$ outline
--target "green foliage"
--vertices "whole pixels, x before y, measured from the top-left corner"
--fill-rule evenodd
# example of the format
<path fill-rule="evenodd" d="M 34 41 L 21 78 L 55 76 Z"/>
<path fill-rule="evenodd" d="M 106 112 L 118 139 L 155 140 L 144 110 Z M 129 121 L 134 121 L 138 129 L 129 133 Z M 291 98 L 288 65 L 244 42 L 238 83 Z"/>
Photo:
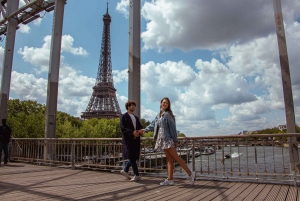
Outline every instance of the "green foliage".
<path fill-rule="evenodd" d="M 146 134 L 146 132 L 141 136 L 144 137 L 153 137 L 154 136 L 154 132 L 152 131 L 148 132 Z"/>
<path fill-rule="evenodd" d="M 83 121 L 76 118 L 66 113 L 58 111 L 56 121 L 56 137 L 59 138 L 117 138 L 121 137 L 121 132 L 119 122 L 119 118 L 113 119 L 91 119 Z M 14 100 L 9 100 L 8 118 L 8 124 L 12 129 L 14 137 L 19 138 L 44 138 L 45 122 L 45 116 L 46 106 L 30 100 L 21 101 L 17 99 L 12 99 Z"/>
<path fill-rule="evenodd" d="M 21 101 L 18 99 L 13 99 L 8 101 L 8 114 L 7 123 L 12 129 L 13 136 L 17 138 L 40 138 L 44 137 L 45 123 L 45 116 L 46 106 L 35 101 L 27 100 Z M 96 118 L 83 121 L 72 116 L 66 113 L 58 111 L 56 121 L 56 137 L 61 138 L 118 138 L 122 137 L 120 126 L 119 118 L 111 119 L 96 119 Z M 266 129 L 258 131 L 251 134 L 265 134 L 282 133 L 286 133 L 286 131 L 281 131 L 275 127 L 274 128 Z M 144 119 L 140 119 L 143 128 L 146 128 L 151 122 Z M 153 132 L 147 132 L 149 133 L 144 133 L 143 137 L 153 137 Z M 300 127 L 296 125 L 296 132 L 300 134 Z M 181 133 L 177 137 L 186 137 L 185 134 Z"/>
<path fill-rule="evenodd" d="M 253 133 L 251 134 L 280 134 L 287 133 L 287 131 L 285 130 L 282 131 L 280 130 L 276 127 L 273 127 L 275 128 L 261 130 Z M 280 140 L 287 141 L 287 137 L 275 137 L 275 140 Z M 300 133 L 300 128 L 297 124 L 296 127 L 296 133 Z M 297 138 L 298 142 L 300 139 L 298 138 Z"/>
<path fill-rule="evenodd" d="M 153 138 L 154 134 L 154 132 L 152 131 L 148 132 L 146 134 L 146 132 L 141 136 L 144 137 L 149 137 Z M 154 146 L 155 142 L 156 141 L 150 140 L 146 140 L 142 142 L 146 145 L 150 145 L 150 144 Z"/>
<path fill-rule="evenodd" d="M 121 137 L 121 132 L 119 122 L 120 121 L 119 118 L 113 119 L 98 119 L 94 118 L 92 119 L 86 120 L 83 122 L 83 126 L 81 129 L 81 135 L 87 138 L 116 138 Z"/>
<path fill-rule="evenodd" d="M 146 119 L 140 119 L 141 124 L 143 128 L 145 128 L 152 122 L 148 121 L 144 120 Z"/>
<path fill-rule="evenodd" d="M 16 116 L 21 112 L 25 113 L 26 115 L 33 114 L 41 113 L 45 113 L 46 108 L 45 105 L 40 104 L 35 101 L 27 100 L 21 101 L 18 99 L 11 99 L 13 100 L 9 100 L 8 107 L 8 113 L 12 116 Z"/>
<path fill-rule="evenodd" d="M 44 136 L 45 118 L 45 106 L 34 101 L 27 100 L 25 101 L 20 101 L 17 99 L 13 99 L 15 100 L 9 100 L 8 107 L 8 116 L 7 121 L 8 125 L 12 128 L 12 132 L 14 137 L 25 138 L 37 138 L 42 137 Z"/>
<path fill-rule="evenodd" d="M 270 128 L 261 130 L 254 133 L 251 134 L 271 134 L 282 133 L 286 133 L 286 131 L 281 131 L 276 127 L 272 128 Z"/>

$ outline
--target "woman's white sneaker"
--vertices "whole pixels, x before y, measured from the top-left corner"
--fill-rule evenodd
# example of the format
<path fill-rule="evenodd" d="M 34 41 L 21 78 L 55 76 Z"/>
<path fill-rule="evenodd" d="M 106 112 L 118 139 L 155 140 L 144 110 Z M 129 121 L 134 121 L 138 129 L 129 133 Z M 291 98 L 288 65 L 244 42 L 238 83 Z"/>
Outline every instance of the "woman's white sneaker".
<path fill-rule="evenodd" d="M 190 176 L 188 176 L 189 183 L 192 185 L 194 184 L 195 178 L 195 171 L 192 171 Z"/>
<path fill-rule="evenodd" d="M 165 181 L 160 183 L 160 185 L 174 185 L 174 181 L 172 180 L 170 180 L 166 179 Z"/>

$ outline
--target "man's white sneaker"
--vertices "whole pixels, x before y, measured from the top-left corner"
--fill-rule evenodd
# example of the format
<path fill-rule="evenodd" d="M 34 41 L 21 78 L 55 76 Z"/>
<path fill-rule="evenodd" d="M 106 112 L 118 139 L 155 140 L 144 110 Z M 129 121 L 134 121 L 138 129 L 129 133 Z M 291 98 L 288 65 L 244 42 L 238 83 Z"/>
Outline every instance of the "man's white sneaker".
<path fill-rule="evenodd" d="M 137 176 L 138 175 L 134 175 L 134 177 L 130 180 L 133 181 L 140 181 L 141 179 L 141 175 Z"/>
<path fill-rule="evenodd" d="M 131 179 L 128 173 L 123 170 L 120 171 L 120 172 L 125 178 L 130 179 Z"/>
<path fill-rule="evenodd" d="M 195 178 L 195 171 L 192 171 L 190 176 L 188 176 L 189 183 L 192 185 L 194 184 Z"/>
<path fill-rule="evenodd" d="M 172 180 L 170 180 L 166 179 L 165 181 L 160 183 L 160 185 L 174 185 L 174 181 Z"/>

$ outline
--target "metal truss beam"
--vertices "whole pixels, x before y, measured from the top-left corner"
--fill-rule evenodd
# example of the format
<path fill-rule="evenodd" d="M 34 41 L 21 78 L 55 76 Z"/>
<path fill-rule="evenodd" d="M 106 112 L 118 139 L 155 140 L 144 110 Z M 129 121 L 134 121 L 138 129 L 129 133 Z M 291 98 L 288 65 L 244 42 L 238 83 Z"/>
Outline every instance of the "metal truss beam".
<path fill-rule="evenodd" d="M 287 133 L 296 133 L 296 128 L 295 117 L 293 97 L 291 80 L 289 64 L 287 48 L 286 41 L 283 19 L 281 4 L 281 0 L 273 0 L 274 12 L 276 31 L 278 45 L 280 65 L 281 69 L 284 100 L 285 110 L 286 115 Z M 293 176 L 299 174 L 300 170 L 299 169 L 299 162 L 298 143 L 296 137 L 289 137 L 288 140 L 289 144 L 290 164 L 290 168 Z"/>
<path fill-rule="evenodd" d="M 140 29 L 141 23 L 141 17 L 140 13 L 141 7 L 141 0 L 130 0 L 130 4 L 129 23 L 129 58 L 128 81 L 128 98 L 129 100 L 133 100 L 137 103 L 136 108 L 134 113 L 139 117 L 141 116 L 141 100 L 140 102 L 141 96 L 140 91 L 141 91 L 140 87 L 141 79 L 140 81 L 141 71 L 140 67 L 141 65 L 141 58 L 140 43 L 141 27 Z"/>
<path fill-rule="evenodd" d="M 7 23 L 7 30 L 8 30 L 6 38 L 5 48 L 3 60 L 3 64 L 1 82 L 0 104 L 0 118 L 7 118 L 8 106 L 9 95 L 10 89 L 11 76 L 13 59 L 14 53 L 15 38 L 17 26 L 17 20 L 13 18 L 11 18 Z M 7 14 L 10 14 L 14 12 L 18 9 L 19 4 L 19 0 L 9 0 L 7 4 L 7 11 L 6 9 Z M 2 0 L 1 4 L 4 3 Z"/>
<path fill-rule="evenodd" d="M 1 17 L 0 26 L 0 36 L 7 33 L 7 24 L 9 20 L 13 18 L 17 20 L 18 25 L 22 23 L 23 24 L 27 24 L 41 16 L 38 14 L 43 11 L 49 12 L 53 10 L 55 4 L 55 0 L 23 0 L 26 4 L 22 7 L 20 8 L 16 11 L 8 15 L 6 11 L 6 8 L 7 0 L 0 0 L 0 10 L 2 18 Z"/>

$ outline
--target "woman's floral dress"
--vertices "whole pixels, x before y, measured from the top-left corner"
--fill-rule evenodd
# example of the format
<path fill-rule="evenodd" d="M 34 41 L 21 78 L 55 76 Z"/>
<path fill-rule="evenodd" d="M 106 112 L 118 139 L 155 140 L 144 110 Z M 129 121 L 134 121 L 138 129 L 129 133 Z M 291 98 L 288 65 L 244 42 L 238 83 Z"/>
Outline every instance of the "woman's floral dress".
<path fill-rule="evenodd" d="M 167 140 L 167 141 L 163 139 L 163 133 L 164 131 L 162 127 L 161 126 L 161 119 L 163 115 L 162 114 L 158 121 L 158 126 L 159 130 L 158 131 L 158 135 L 156 143 L 155 148 L 157 151 L 163 151 L 164 149 L 175 148 L 175 145 L 173 139 Z"/>

